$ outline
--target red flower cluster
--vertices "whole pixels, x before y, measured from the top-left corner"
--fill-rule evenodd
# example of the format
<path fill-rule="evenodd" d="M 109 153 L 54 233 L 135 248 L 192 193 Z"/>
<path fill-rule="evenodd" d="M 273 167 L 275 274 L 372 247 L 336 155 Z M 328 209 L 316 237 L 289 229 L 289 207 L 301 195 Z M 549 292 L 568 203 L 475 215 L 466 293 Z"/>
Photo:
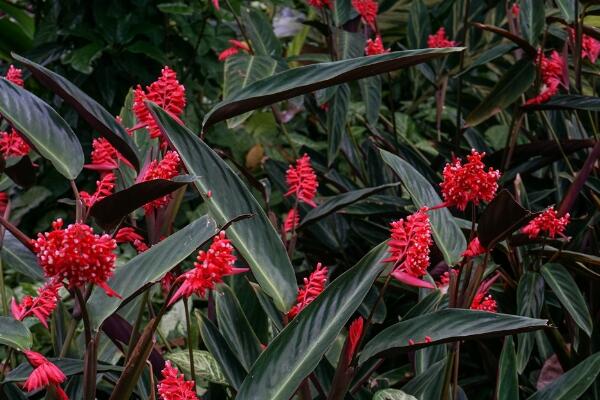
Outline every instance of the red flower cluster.
<path fill-rule="evenodd" d="M 294 231 L 294 227 L 297 227 L 300 221 L 299 215 L 298 214 L 295 209 L 290 209 L 290 210 L 287 215 L 284 224 L 284 232 L 286 233 Z"/>
<path fill-rule="evenodd" d="M 321 263 L 318 263 L 314 271 L 310 274 L 309 278 L 304 278 L 304 287 L 299 288 L 295 305 L 289 310 L 287 316 L 290 320 L 292 319 L 318 296 L 325 288 L 328 271 L 327 267 L 323 267 Z"/>
<path fill-rule="evenodd" d="M 479 238 L 476 237 L 472 240 L 471 240 L 462 256 L 465 257 L 473 257 L 486 253 L 487 250 L 480 244 Z"/>
<path fill-rule="evenodd" d="M 491 168 L 486 171 L 482 159 L 486 153 L 479 153 L 473 149 L 471 153 L 467 158 L 468 162 L 463 165 L 461 159 L 456 159 L 451 163 L 446 164 L 443 173 L 444 181 L 440 184 L 444 200 L 444 206 L 456 206 L 459 210 L 464 210 L 469 202 L 473 202 L 476 206 L 482 201 L 488 202 L 493 199 L 497 190 L 498 186 L 497 182 L 500 177 L 500 172 Z"/>
<path fill-rule="evenodd" d="M 161 161 L 154 160 L 150 163 L 142 181 L 148 181 L 156 179 L 171 179 L 178 175 L 181 164 L 180 158 L 177 152 L 173 151 L 167 151 Z M 146 213 L 150 212 L 154 209 L 158 209 L 167 205 L 171 197 L 169 194 L 161 198 L 153 200 L 145 205 L 144 206 Z"/>
<path fill-rule="evenodd" d="M 199 296 L 203 297 L 206 291 L 214 288 L 216 284 L 221 282 L 224 276 L 245 272 L 248 269 L 235 268 L 234 264 L 237 258 L 233 253 L 234 248 L 226 237 L 225 231 L 221 231 L 214 239 L 208 251 L 200 251 L 194 264 L 194 268 L 178 278 L 184 280 L 181 286 L 170 300 L 169 305 L 173 304 L 182 297 L 188 297 L 195 293 Z"/>
<path fill-rule="evenodd" d="M 244 41 L 240 41 L 233 39 L 229 39 L 229 42 L 232 46 L 228 48 L 219 53 L 218 57 L 219 61 L 224 61 L 228 58 L 242 51 L 249 53 L 250 49 L 249 45 Z"/>
<path fill-rule="evenodd" d="M 332 4 L 331 0 L 308 0 L 309 5 L 316 8 L 320 9 L 326 6 L 330 8 L 332 8 Z"/>
<path fill-rule="evenodd" d="M 565 63 L 562 57 L 555 50 L 551 53 L 550 57 L 546 57 L 541 50 L 539 50 L 536 63 L 540 66 L 541 78 L 543 85 L 539 94 L 534 98 L 527 100 L 526 104 L 539 104 L 547 101 L 558 92 Z"/>
<path fill-rule="evenodd" d="M 600 42 L 594 38 L 588 35 L 582 34 L 582 47 L 581 52 L 582 58 L 588 58 L 591 63 L 595 63 L 600 55 Z M 574 44 L 576 37 L 576 31 L 572 28 L 568 28 L 569 37 Z"/>
<path fill-rule="evenodd" d="M 363 22 L 368 25 L 375 31 L 377 31 L 376 20 L 377 15 L 378 11 L 378 3 L 374 0 L 352 0 L 351 3 L 353 7 L 358 13 L 360 15 Z"/>
<path fill-rule="evenodd" d="M 448 39 L 446 35 L 445 28 L 441 26 L 436 33 L 428 36 L 428 40 L 427 43 L 429 48 L 440 48 L 455 47 L 457 44 L 457 42 Z"/>
<path fill-rule="evenodd" d="M 180 374 L 177 368 L 173 366 L 170 361 L 166 361 L 164 369 L 161 372 L 163 379 L 157 386 L 159 395 L 162 400 L 197 400 L 198 398 L 196 395 L 193 381 L 186 381 L 183 374 Z"/>
<path fill-rule="evenodd" d="M 169 113 L 173 118 L 179 118 L 183 112 L 186 104 L 185 91 L 185 87 L 178 82 L 176 73 L 166 65 L 161 71 L 161 75 L 158 80 L 147 86 L 145 92 L 139 84 L 134 92 L 133 106 L 133 110 L 139 123 L 143 124 L 149 131 L 151 138 L 156 138 L 161 137 L 160 129 L 154 120 L 144 102 L 146 100 L 152 101 Z"/>
<path fill-rule="evenodd" d="M 93 139 L 92 144 L 91 163 L 83 166 L 86 168 L 99 171 L 109 171 L 118 168 L 118 160 L 123 158 L 122 157 L 119 152 L 104 138 L 96 138 L 98 139 Z"/>
<path fill-rule="evenodd" d="M 105 174 L 100 180 L 96 181 L 96 190 L 92 195 L 85 191 L 80 191 L 80 197 L 84 205 L 89 208 L 93 206 L 96 202 L 108 196 L 113 192 L 115 185 L 116 178 L 115 174 L 111 172 L 112 173 Z"/>
<path fill-rule="evenodd" d="M 145 251 L 149 248 L 145 242 L 142 236 L 136 232 L 134 228 L 130 227 L 123 227 L 118 230 L 115 236 L 116 243 L 131 243 L 136 249 L 140 253 Z"/>
<path fill-rule="evenodd" d="M 313 200 L 316 194 L 318 186 L 318 183 L 316 175 L 311 165 L 310 158 L 307 154 L 305 154 L 296 161 L 296 168 L 290 165 L 286 173 L 286 179 L 289 189 L 285 195 L 286 197 L 295 194 L 297 197 L 298 201 L 306 203 L 315 208 L 316 204 Z"/>
<path fill-rule="evenodd" d="M 71 224 L 66 229 L 62 229 L 64 220 L 58 219 L 52 223 L 53 231 L 38 234 L 38 238 L 32 241 L 38 261 L 47 276 L 55 278 L 60 281 L 67 280 L 69 287 L 78 287 L 88 283 L 93 283 L 101 287 L 107 295 L 119 297 L 119 295 L 110 288 L 106 282 L 113 274 L 116 258 L 114 251 L 117 243 L 108 235 L 96 235 L 90 226 L 82 223 Z"/>
<path fill-rule="evenodd" d="M 52 279 L 39 288 L 37 292 L 39 294 L 35 297 L 27 295 L 22 298 L 20 305 L 14 297 L 11 302 L 11 312 L 14 318 L 21 321 L 30 316 L 34 316 L 39 319 L 40 323 L 48 329 L 47 320 L 56 307 L 59 296 L 58 292 L 63 283 L 56 279 Z"/>
<path fill-rule="evenodd" d="M 20 135 L 14 128 L 9 132 L 0 132 L 0 151 L 4 157 L 20 157 L 28 155 L 30 148 L 28 144 Z"/>
<path fill-rule="evenodd" d="M 395 278 L 405 283 L 415 285 L 422 285 L 420 279 L 414 280 L 410 278 L 420 278 L 426 273 L 429 265 L 429 261 L 430 247 L 433 243 L 431 237 L 431 229 L 427 210 L 423 208 L 406 218 L 395 221 L 391 223 L 391 235 L 388 245 L 388 251 L 390 256 L 383 261 L 394 263 L 394 270 L 392 274 Z"/>
<path fill-rule="evenodd" d="M 25 382 L 23 386 L 24 389 L 29 392 L 44 388 L 50 386 L 52 386 L 59 400 L 68 400 L 68 397 L 60 386 L 66 379 L 65 374 L 55 365 L 38 352 L 27 350 L 23 352 L 34 369 Z"/>
<path fill-rule="evenodd" d="M 10 65 L 5 77 L 6 79 L 16 85 L 23 87 L 24 85 L 24 81 L 22 77 L 22 70 L 14 67 L 13 65 Z"/>
<path fill-rule="evenodd" d="M 366 45 L 365 50 L 365 54 L 369 56 L 371 55 L 375 55 L 387 53 L 391 50 L 389 49 L 385 49 L 380 35 L 376 35 L 375 39 L 368 39 Z"/>
<path fill-rule="evenodd" d="M 475 310 L 479 310 L 484 311 L 496 313 L 497 311 L 497 304 L 491 295 L 487 294 L 483 292 L 478 292 L 475 296 L 470 308 Z"/>
<path fill-rule="evenodd" d="M 558 216 L 553 206 L 547 209 L 531 221 L 521 230 L 531 238 L 538 237 L 544 230 L 550 238 L 554 238 L 557 236 L 564 236 L 564 232 L 570 220 L 570 216 L 568 213 L 561 217 Z"/>

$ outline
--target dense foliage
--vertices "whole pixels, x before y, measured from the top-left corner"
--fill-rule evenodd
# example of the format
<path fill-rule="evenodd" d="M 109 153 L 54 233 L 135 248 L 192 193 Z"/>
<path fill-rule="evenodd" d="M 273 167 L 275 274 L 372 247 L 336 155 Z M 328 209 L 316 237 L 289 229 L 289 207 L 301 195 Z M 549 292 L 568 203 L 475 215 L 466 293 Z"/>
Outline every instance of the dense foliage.
<path fill-rule="evenodd" d="M 591 2 L 564 0 L 473 1 L 382 0 L 164 1 L 12 1 L 0 2 L 0 192 L 0 399 L 300 399 L 600 399 L 600 265 L 598 221 L 600 208 L 597 60 L 600 55 L 600 8 Z"/>

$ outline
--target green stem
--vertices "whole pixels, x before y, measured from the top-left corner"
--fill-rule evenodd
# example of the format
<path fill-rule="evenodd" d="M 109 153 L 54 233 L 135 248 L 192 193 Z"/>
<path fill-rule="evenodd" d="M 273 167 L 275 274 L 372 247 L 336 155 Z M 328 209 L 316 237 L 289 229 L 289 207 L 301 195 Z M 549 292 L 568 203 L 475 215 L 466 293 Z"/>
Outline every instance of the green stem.
<path fill-rule="evenodd" d="M 139 338 L 139 329 L 141 325 L 143 318 L 145 307 L 148 300 L 150 288 L 145 291 L 139 306 L 139 309 L 132 330 L 128 347 L 126 359 L 127 361 L 130 357 L 133 349 Z"/>
<path fill-rule="evenodd" d="M 194 363 L 193 350 L 193 344 L 191 338 L 192 336 L 191 325 L 189 307 L 188 303 L 188 299 L 186 296 L 183 301 L 185 312 L 186 325 L 187 337 L 187 342 L 188 352 L 190 364 L 191 377 L 194 382 L 194 390 L 195 392 L 196 378 L 195 367 Z"/>
<path fill-rule="evenodd" d="M 59 357 L 63 358 L 67 356 L 70 345 L 75 335 L 76 330 L 77 326 L 77 322 L 75 319 L 71 319 L 68 326 L 67 335 L 62 345 L 60 352 Z"/>

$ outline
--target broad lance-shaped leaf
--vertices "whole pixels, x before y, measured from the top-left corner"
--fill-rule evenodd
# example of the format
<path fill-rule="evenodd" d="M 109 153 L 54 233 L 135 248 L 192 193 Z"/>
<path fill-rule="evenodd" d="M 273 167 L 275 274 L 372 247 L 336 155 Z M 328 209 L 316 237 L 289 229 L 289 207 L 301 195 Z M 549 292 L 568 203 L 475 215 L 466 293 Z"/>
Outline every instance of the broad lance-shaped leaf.
<path fill-rule="evenodd" d="M 193 353 L 194 366 L 195 366 L 196 379 L 204 379 L 210 382 L 225 385 L 229 385 L 220 367 L 212 355 L 208 351 L 194 350 Z M 165 359 L 172 361 L 187 378 L 191 377 L 191 369 L 189 357 L 189 353 L 186 349 L 165 354 Z"/>
<path fill-rule="evenodd" d="M 367 254 L 356 265 L 333 281 L 318 297 L 296 316 L 268 346 L 259 357 L 238 391 L 237 400 L 261 399 L 278 400 L 289 400 L 293 395 L 302 381 L 315 369 L 319 361 L 335 340 L 339 333 L 363 300 L 373 283 L 384 267 L 382 261 L 386 254 L 386 244 L 382 243 Z"/>
<path fill-rule="evenodd" d="M 82 148 L 75 134 L 70 127 L 59 114 L 41 99 L 24 89 L 1 77 L 0 82 L 0 114 L 32 144 L 39 154 L 50 161 L 56 169 L 60 173 L 68 179 L 74 180 L 82 170 L 84 159 Z"/>
<path fill-rule="evenodd" d="M 578 326 L 591 338 L 593 328 L 593 322 L 585 300 L 575 281 L 571 275 L 561 264 L 554 263 L 543 265 L 540 271 L 545 281 L 557 297 L 560 302 L 570 315 Z"/>
<path fill-rule="evenodd" d="M 525 271 L 518 284 L 517 291 L 517 311 L 519 315 L 536 318 L 540 316 L 541 311 L 544 301 L 544 281 L 539 273 L 530 271 Z M 520 374 L 524 370 L 529 360 L 534 344 L 534 334 L 522 333 L 517 336 L 518 347 L 517 358 L 517 370 Z"/>
<path fill-rule="evenodd" d="M 83 374 L 84 368 L 84 361 L 80 359 L 66 358 L 54 358 L 50 357 L 48 360 L 57 366 L 67 376 Z M 33 370 L 33 367 L 28 362 L 24 362 L 8 373 L 2 383 L 11 382 L 23 382 L 29 377 Z M 101 363 L 97 363 L 97 372 L 119 372 L 123 370 L 123 367 L 114 365 L 108 365 Z"/>
<path fill-rule="evenodd" d="M 272 25 L 263 12 L 256 9 L 243 7 L 241 11 L 241 17 L 246 33 L 249 37 L 254 53 L 258 55 L 273 56 L 280 56 L 282 47 L 281 43 L 275 34 Z"/>
<path fill-rule="evenodd" d="M 17 350 L 30 349 L 32 345 L 32 335 L 28 328 L 21 322 L 11 317 L 0 316 L 0 345 L 5 345 L 17 349 Z"/>
<path fill-rule="evenodd" d="M 203 216 L 168 237 L 132 259 L 124 265 L 116 270 L 112 278 L 108 281 L 108 285 L 124 299 L 127 299 L 148 284 L 154 283 L 160 279 L 168 272 L 215 235 L 218 231 L 217 225 L 213 219 L 208 216 Z M 105 319 L 118 309 L 124 300 L 113 297 L 108 297 L 103 290 L 95 288 L 87 303 L 93 329 L 97 330 Z"/>
<path fill-rule="evenodd" d="M 116 121 L 116 118 L 97 102 L 68 80 L 62 76 L 32 61 L 13 53 L 13 58 L 26 66 L 35 78 L 46 87 L 58 95 L 76 110 L 81 116 L 85 120 L 117 149 L 124 156 L 138 171 L 140 166 L 139 156 L 133 141 L 121 124 Z"/>
<path fill-rule="evenodd" d="M 440 399 L 442 394 L 444 383 L 444 377 L 446 372 L 449 367 L 449 358 L 445 356 L 445 358 L 431 365 L 427 370 L 413 378 L 402 387 L 402 391 L 414 396 L 421 400 Z"/>
<path fill-rule="evenodd" d="M 384 356 L 390 354 L 390 350 L 407 351 L 443 343 L 494 336 L 502 336 L 545 328 L 549 326 L 547 320 L 537 319 L 505 314 L 463 309 L 445 309 L 394 324 L 384 330 L 367 343 L 360 356 L 361 363 L 376 355 Z M 410 345 L 409 341 L 414 341 L 414 345 Z M 431 339 L 426 342 L 425 337 Z"/>
<path fill-rule="evenodd" d="M 8 231 L 6 230 L 1 251 L 2 261 L 6 263 L 5 269 L 12 269 L 29 277 L 35 280 L 44 280 L 44 274 L 38 263 L 35 255 Z"/>
<path fill-rule="evenodd" d="M 596 111 L 600 110 L 600 98 L 595 96 L 575 95 L 555 95 L 546 102 L 539 104 L 524 106 L 523 109 L 527 111 L 546 110 L 579 110 Z"/>
<path fill-rule="evenodd" d="M 507 336 L 504 340 L 502 351 L 500 358 L 498 370 L 498 377 L 496 391 L 496 398 L 499 400 L 513 400 L 519 398 L 518 375 L 516 365 L 517 364 L 514 342 L 512 336 Z"/>
<path fill-rule="evenodd" d="M 385 150 L 380 150 L 382 158 L 389 167 L 397 174 L 410 195 L 411 199 L 416 206 L 420 208 L 425 206 L 430 207 L 438 205 L 442 203 L 441 199 L 430 183 L 417 171 L 410 164 L 399 157 Z M 447 208 L 442 208 L 429 212 L 432 232 L 435 242 L 442 253 L 446 262 L 450 265 L 456 264 L 459 260 L 466 247 L 466 241 L 464 236 Z"/>
<path fill-rule="evenodd" d="M 239 177 L 217 154 L 192 132 L 177 122 L 158 106 L 152 103 L 147 103 L 163 133 L 179 153 L 184 164 L 189 173 L 200 177 L 195 183 L 208 208 L 210 214 L 218 223 L 222 225 L 242 214 L 253 214 L 252 218 L 236 223 L 227 229 L 228 237 L 250 267 L 254 276 L 265 292 L 272 297 L 279 310 L 285 313 L 296 298 L 297 286 L 293 269 L 281 239 L 256 200 Z"/>
<path fill-rule="evenodd" d="M 528 397 L 527 400 L 570 400 L 579 399 L 595 381 L 600 371 L 600 351 L 587 358 L 576 366 L 565 373 L 539 391 L 535 392 L 532 396 Z"/>
<path fill-rule="evenodd" d="M 346 133 L 346 122 L 350 101 L 350 88 L 348 84 L 343 84 L 337 87 L 332 97 L 328 103 L 330 108 L 327 114 L 328 148 L 327 159 L 328 157 L 328 166 L 332 165 L 339 152 L 343 137 Z"/>
<path fill-rule="evenodd" d="M 314 64 L 288 70 L 258 81 L 248 86 L 229 99 L 225 100 L 218 104 L 205 116 L 202 129 L 204 130 L 218 122 L 240 114 L 320 89 L 414 65 L 450 54 L 462 51 L 465 48 L 445 48 L 443 49 L 424 49 L 403 51 L 326 63 Z"/>

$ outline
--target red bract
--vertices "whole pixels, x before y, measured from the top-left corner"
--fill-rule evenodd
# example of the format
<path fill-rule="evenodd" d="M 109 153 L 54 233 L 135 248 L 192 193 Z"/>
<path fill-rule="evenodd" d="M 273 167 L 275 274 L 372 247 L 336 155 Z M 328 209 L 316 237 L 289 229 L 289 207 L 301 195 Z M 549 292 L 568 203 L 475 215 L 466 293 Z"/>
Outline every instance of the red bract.
<path fill-rule="evenodd" d="M 596 62 L 600 53 L 600 41 L 599 41 L 588 35 L 583 34 L 582 37 L 581 50 L 581 54 L 582 58 L 588 58 L 592 64 Z M 576 39 L 576 31 L 572 28 L 568 28 L 569 37 L 572 43 L 575 43 Z"/>
<path fill-rule="evenodd" d="M 451 163 L 446 164 L 443 173 L 444 181 L 440 184 L 445 202 L 443 206 L 456 206 L 459 210 L 464 210 L 469 202 L 473 202 L 477 206 L 481 201 L 490 202 L 494 197 L 498 187 L 497 181 L 500 177 L 500 172 L 491 168 L 486 171 L 482 159 L 486 153 L 479 153 L 473 149 L 467 158 L 468 162 L 463 165 L 461 159 L 456 159 Z"/>
<path fill-rule="evenodd" d="M 0 192 L 0 215 L 3 215 L 5 212 L 8 205 L 9 199 L 9 197 L 7 193 L 5 192 Z"/>
<path fill-rule="evenodd" d="M 109 287 L 106 282 L 113 274 L 116 258 L 114 251 L 116 247 L 116 241 L 106 234 L 102 235 L 95 235 L 91 227 L 83 223 L 76 223 L 69 225 L 66 229 L 62 229 L 63 223 L 61 218 L 52 223 L 53 231 L 38 234 L 37 239 L 32 241 L 38 261 L 47 276 L 56 278 L 61 281 L 66 280 L 70 288 L 79 287 L 89 283 L 93 283 L 101 287 L 108 296 L 121 297 Z"/>
<path fill-rule="evenodd" d="M 0 151 L 4 157 L 20 157 L 28 155 L 30 148 L 28 144 L 20 135 L 14 128 L 9 132 L 0 132 Z"/>
<path fill-rule="evenodd" d="M 161 372 L 163 379 L 157 386 L 159 395 L 162 400 L 198 400 L 194 390 L 194 381 L 186 381 L 183 374 L 180 374 L 177 368 L 172 366 L 171 361 L 166 361 L 164 369 Z"/>
<path fill-rule="evenodd" d="M 290 309 L 287 315 L 289 319 L 293 319 L 296 315 L 316 298 L 325 288 L 328 271 L 327 267 L 323 267 L 321 263 L 318 263 L 314 271 L 310 274 L 309 278 L 304 278 L 304 287 L 299 288 L 295 305 Z"/>
<path fill-rule="evenodd" d="M 465 251 L 462 255 L 464 257 L 473 257 L 486 253 L 487 250 L 480 244 L 479 237 L 478 239 L 477 237 L 472 240 L 469 243 L 466 250 Z"/>
<path fill-rule="evenodd" d="M 371 55 L 375 55 L 387 53 L 391 50 L 389 49 L 385 49 L 380 35 L 376 35 L 375 39 L 368 39 L 366 45 L 365 50 L 365 54 L 369 56 Z"/>
<path fill-rule="evenodd" d="M 313 7 L 320 9 L 326 6 L 330 8 L 332 8 L 332 5 L 331 0 L 308 0 L 308 4 Z"/>
<path fill-rule="evenodd" d="M 455 47 L 457 44 L 457 42 L 448 39 L 446 35 L 445 28 L 441 26 L 436 33 L 428 36 L 428 40 L 427 43 L 429 48 L 440 48 Z"/>
<path fill-rule="evenodd" d="M 347 359 L 350 360 L 354 355 L 363 333 L 364 319 L 361 317 L 357 317 L 351 324 L 349 328 L 348 337 L 347 353 L 346 354 Z"/>
<path fill-rule="evenodd" d="M 289 188 L 285 196 L 296 195 L 299 202 L 304 202 L 315 208 L 317 204 L 313 201 L 318 187 L 318 183 L 316 175 L 311 165 L 310 158 L 307 154 L 305 154 L 296 161 L 296 168 L 290 165 L 286 173 L 286 181 Z"/>
<path fill-rule="evenodd" d="M 390 256 L 383 261 L 393 263 L 395 267 L 393 273 L 404 273 L 414 278 L 420 278 L 426 273 L 429 263 L 430 246 L 432 245 L 431 232 L 429 218 L 425 209 L 422 209 L 407 217 L 391 223 L 391 235 L 388 245 L 388 251 Z"/>
<path fill-rule="evenodd" d="M 377 31 L 376 24 L 376 20 L 378 9 L 378 3 L 373 0 L 352 0 L 351 3 L 353 7 L 358 13 L 360 15 L 363 22 L 368 25 L 374 30 Z"/>
<path fill-rule="evenodd" d="M 563 216 L 559 218 L 553 206 L 547 209 L 531 221 L 521 230 L 531 238 L 537 237 L 544 231 L 550 238 L 554 238 L 557 236 L 564 236 L 564 232 L 570 220 L 570 215 L 567 213 Z"/>
<path fill-rule="evenodd" d="M 194 268 L 178 278 L 183 280 L 182 285 L 173 296 L 168 304 L 173 304 L 182 297 L 188 297 L 195 293 L 202 298 L 205 295 L 206 291 L 214 288 L 216 284 L 221 282 L 224 276 L 245 272 L 248 269 L 235 268 L 234 264 L 237 258 L 233 253 L 234 248 L 226 237 L 225 231 L 221 231 L 214 239 L 208 251 L 200 251 L 194 264 Z"/>
<path fill-rule="evenodd" d="M 15 84 L 16 85 L 23 87 L 24 85 L 24 81 L 22 78 L 22 70 L 14 67 L 13 65 L 10 65 L 5 77 L 7 80 Z"/>
<path fill-rule="evenodd" d="M 513 17 L 518 18 L 520 13 L 520 8 L 517 2 L 516 2 L 512 4 L 511 8 L 511 12 L 513 16 Z"/>
<path fill-rule="evenodd" d="M 136 229 L 129 227 L 125 227 L 119 229 L 115 236 L 116 243 L 131 243 L 136 249 L 140 253 L 145 251 L 149 248 L 145 242 L 143 237 L 134 230 Z"/>
<path fill-rule="evenodd" d="M 34 369 L 33 370 L 22 387 L 29 392 L 44 388 L 49 386 L 53 386 L 60 399 L 69 399 L 60 386 L 66 379 L 65 374 L 56 366 L 39 353 L 25 349 L 24 353 L 30 363 Z"/>
<path fill-rule="evenodd" d="M 472 309 L 485 311 L 492 312 L 497 312 L 497 304 L 491 295 L 487 294 L 489 290 L 496 280 L 500 277 L 499 272 L 496 275 L 489 279 L 483 282 L 478 289 L 472 303 L 470 307 Z"/>
<path fill-rule="evenodd" d="M 288 213 L 285 220 L 284 225 L 284 231 L 285 233 L 292 232 L 297 225 L 299 224 L 300 220 L 299 216 L 296 211 L 295 209 L 291 209 Z"/>
<path fill-rule="evenodd" d="M 96 138 L 98 139 L 93 139 L 92 144 L 91 163 L 83 166 L 86 168 L 101 171 L 108 171 L 118 168 L 118 161 L 121 157 L 117 150 L 104 138 Z"/>
<path fill-rule="evenodd" d="M 100 180 L 96 181 L 96 190 L 92 195 L 85 191 L 80 191 L 80 197 L 83 203 L 87 208 L 91 207 L 98 201 L 112 194 L 115 186 L 116 177 L 113 173 L 109 173 L 104 175 Z"/>
<path fill-rule="evenodd" d="M 180 158 L 177 152 L 168 150 L 161 161 L 154 160 L 150 163 L 142 181 L 148 181 L 156 179 L 171 179 L 178 175 L 181 164 Z M 147 213 L 155 209 L 163 207 L 167 205 L 171 197 L 169 194 L 146 204 L 144 208 Z"/>
<path fill-rule="evenodd" d="M 557 93 L 561 82 L 563 71 L 565 66 L 565 62 L 561 56 L 555 50 L 551 53 L 550 57 L 546 57 L 540 49 L 538 52 L 536 63 L 540 68 L 541 79 L 543 84 L 539 94 L 535 97 L 527 101 L 526 104 L 537 104 L 544 103 Z"/>
<path fill-rule="evenodd" d="M 219 0 L 212 0 L 213 5 L 218 12 L 220 9 L 220 7 Z"/>
<path fill-rule="evenodd" d="M 14 318 L 21 321 L 30 316 L 35 316 L 48 330 L 47 320 L 56 307 L 57 302 L 59 297 L 58 292 L 63 283 L 56 279 L 52 279 L 37 290 L 38 296 L 34 297 L 28 295 L 23 297 L 20 304 L 19 304 L 14 297 L 11 302 L 11 312 Z"/>
<path fill-rule="evenodd" d="M 224 61 L 228 58 L 242 51 L 248 53 L 250 52 L 250 48 L 246 42 L 233 39 L 229 39 L 229 42 L 232 46 L 220 52 L 218 57 L 219 61 Z"/>
<path fill-rule="evenodd" d="M 133 109 L 138 122 L 146 126 L 152 138 L 157 138 L 161 136 L 160 130 L 150 113 L 144 102 L 146 100 L 153 102 L 160 106 L 172 116 L 178 119 L 182 114 L 186 104 L 185 91 L 185 87 L 178 82 L 176 73 L 166 65 L 161 71 L 161 76 L 144 90 L 139 84 L 134 92 Z"/>

